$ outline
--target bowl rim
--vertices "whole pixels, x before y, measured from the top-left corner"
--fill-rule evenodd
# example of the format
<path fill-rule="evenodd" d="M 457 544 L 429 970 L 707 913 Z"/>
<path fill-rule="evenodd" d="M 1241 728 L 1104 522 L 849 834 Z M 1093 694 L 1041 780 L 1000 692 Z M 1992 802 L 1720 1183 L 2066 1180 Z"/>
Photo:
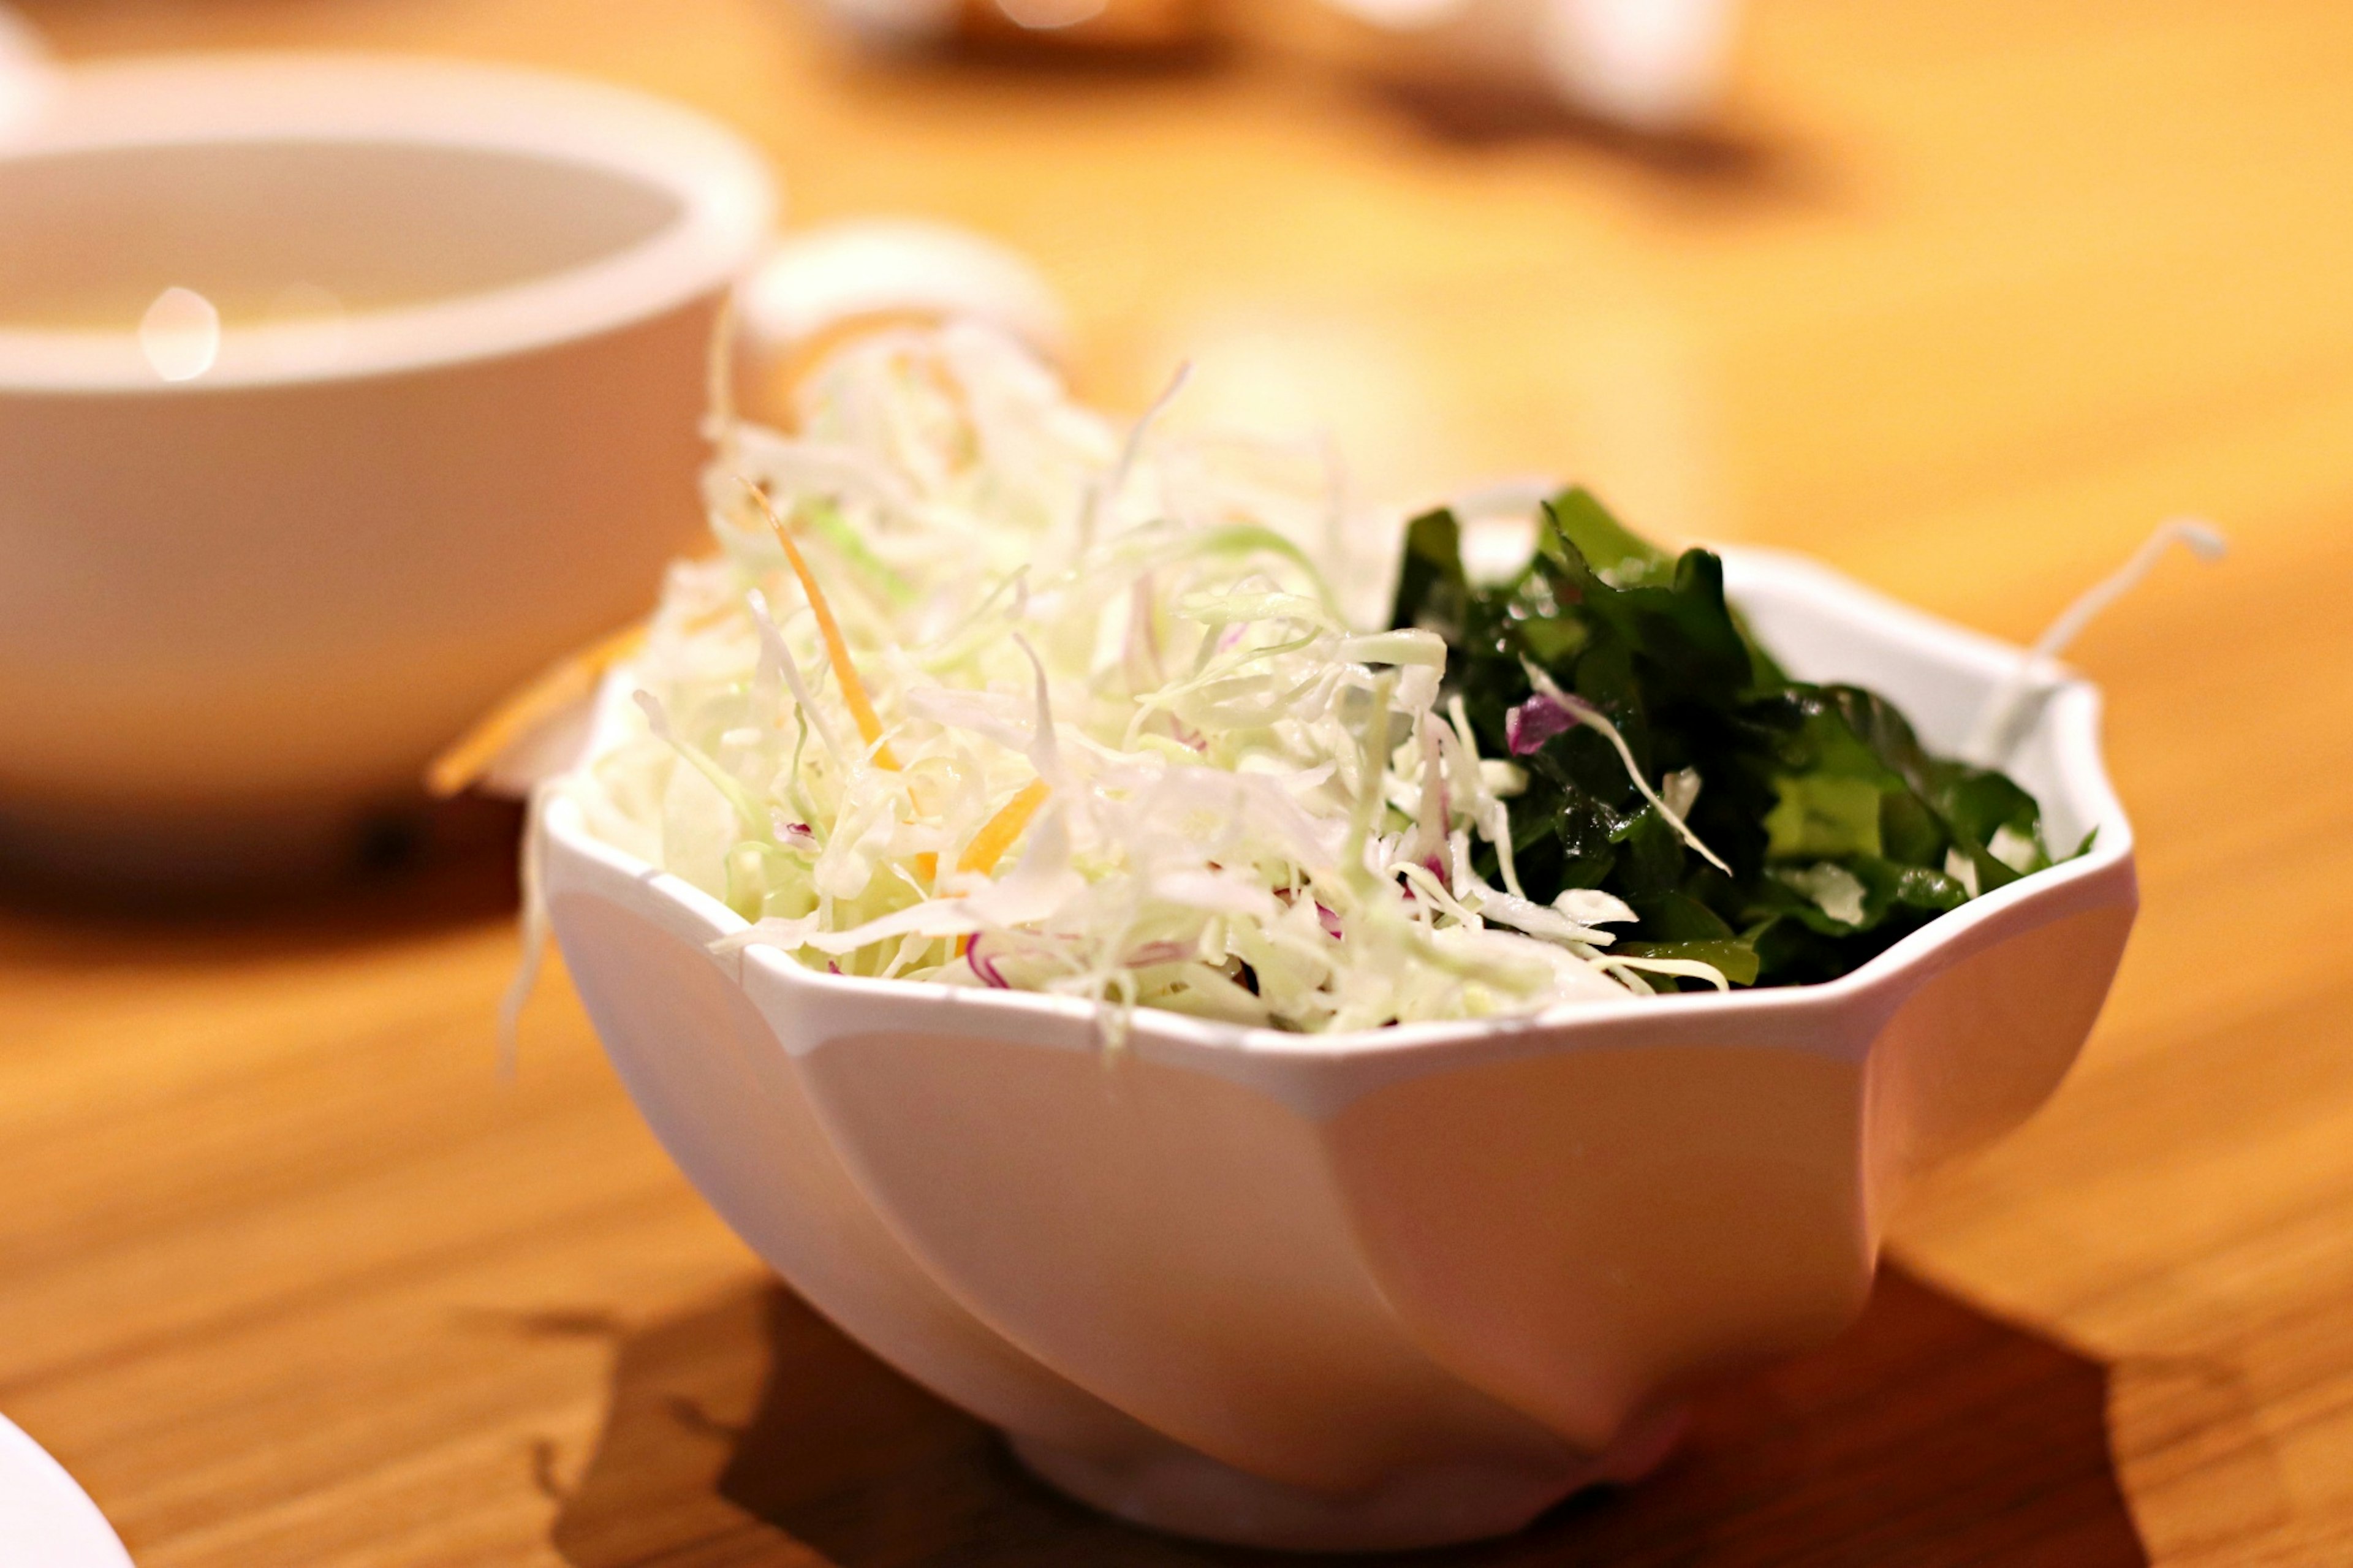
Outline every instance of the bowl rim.
<path fill-rule="evenodd" d="M 0 329 L 0 394 L 73 393 L 185 396 L 248 387 L 367 378 L 490 359 L 594 336 L 665 313 L 732 283 L 754 261 L 778 206 L 775 184 L 760 154 L 734 132 L 692 110 L 634 89 L 553 72 L 436 58 L 320 51 L 230 51 L 112 59 L 56 69 L 37 110 L 0 142 L 0 164 L 109 151 L 281 143 L 467 151 L 535 158 L 617 177 L 663 193 L 678 210 L 649 234 L 617 248 L 507 284 L 450 292 L 419 303 L 353 311 L 332 321 L 223 325 L 216 363 L 194 380 L 164 382 L 144 360 L 132 325 L 117 330 Z"/>
<path fill-rule="evenodd" d="M 2101 699 L 2095 684 L 2064 668 L 2028 689 L 2040 706 L 2025 736 L 2050 732 L 2064 788 L 2097 827 L 2090 852 L 2011 882 L 1938 917 L 1837 980 L 1794 985 L 1559 1003 L 1540 1012 L 1480 1019 L 1440 1020 L 1335 1033 L 1301 1034 L 1146 1008 L 1134 1009 L 1123 1036 L 1136 1045 L 1263 1058 L 1358 1060 L 1471 1042 L 1490 1043 L 1673 1020 L 1810 1021 L 1856 1006 L 1874 1017 L 1938 971 L 1973 937 L 2031 904 L 2078 902 L 2133 870 L 2133 830 L 2105 772 L 2099 744 Z M 1724 547 L 1729 596 L 1745 585 L 1773 584 L 1827 600 L 1873 622 L 1888 639 L 1995 679 L 2013 673 L 2028 650 L 1905 605 L 1801 554 L 1756 547 Z M 757 975 L 789 994 L 882 1003 L 945 1001 L 1018 1017 L 1092 1025 L 1103 1016 L 1102 1004 L 1047 994 L 833 974 L 808 969 L 776 950 L 754 943 L 740 950 L 743 982 Z M 702 889 L 589 834 L 579 804 L 551 788 L 532 831 L 642 888 L 711 942 L 750 929 L 751 922 Z M 597 732 L 581 759 L 554 783 L 590 767 L 611 739 L 611 722 L 628 689 L 623 668 L 600 691 Z"/>

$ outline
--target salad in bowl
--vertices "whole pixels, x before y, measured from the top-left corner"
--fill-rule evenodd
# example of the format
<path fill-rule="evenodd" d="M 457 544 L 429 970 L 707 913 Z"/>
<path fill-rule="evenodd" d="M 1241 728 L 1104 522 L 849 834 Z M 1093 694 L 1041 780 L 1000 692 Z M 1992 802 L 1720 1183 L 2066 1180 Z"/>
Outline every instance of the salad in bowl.
<path fill-rule="evenodd" d="M 811 1303 L 904 1373 L 1003 1428 L 1022 1460 L 1056 1485 L 1134 1521 L 1229 1542 L 1306 1549 L 1417 1547 L 1508 1531 L 1582 1485 L 1635 1479 L 1669 1450 L 1694 1387 L 1829 1340 L 1862 1308 L 1888 1213 L 1917 1174 L 2004 1132 L 2048 1097 L 2096 1017 L 2137 907 L 2130 828 L 2101 769 L 2096 692 L 2050 662 L 1902 607 L 1793 556 L 1655 549 L 1580 489 L 1503 485 L 1406 521 L 1381 554 L 1315 450 L 1109 423 L 1006 339 L 956 327 L 874 331 L 811 372 L 790 434 L 719 420 L 706 496 L 718 552 L 673 568 L 653 618 L 568 668 L 448 760 L 444 788 L 546 742 L 552 709 L 586 698 L 586 740 L 538 790 L 526 854 L 531 919 L 548 923 L 618 1072 L 667 1148 L 723 1215 Z"/>
<path fill-rule="evenodd" d="M 727 426 L 707 485 L 718 554 L 678 567 L 630 664 L 627 727 L 567 788 L 596 834 L 712 895 L 751 923 L 736 936 L 827 973 L 1034 991 L 1309 1034 L 1529 1013 L 1572 1002 L 1835 978 L 1942 912 L 2053 863 L 2035 799 L 1997 770 L 1933 756 L 1893 702 L 1862 687 L 1792 680 L 1726 603 L 1723 561 L 1703 549 L 1671 557 L 1625 529 L 1586 490 L 1473 498 L 1534 521 L 1526 562 L 1474 583 L 1453 509 L 1413 519 L 1388 615 L 1363 627 L 1316 557 L 1338 503 L 1295 452 L 1119 430 L 1070 403 L 1046 371 L 992 332 L 957 328 L 872 334 L 832 360 L 805 389 L 799 433 Z"/>

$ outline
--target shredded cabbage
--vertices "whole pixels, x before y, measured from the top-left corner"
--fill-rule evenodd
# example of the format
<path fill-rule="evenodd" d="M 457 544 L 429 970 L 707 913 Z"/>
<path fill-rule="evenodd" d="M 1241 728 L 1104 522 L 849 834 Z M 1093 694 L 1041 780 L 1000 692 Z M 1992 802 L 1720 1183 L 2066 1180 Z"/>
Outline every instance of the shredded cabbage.
<path fill-rule="evenodd" d="M 1427 631 L 1358 631 L 1316 559 L 1340 501 L 1318 453 L 1168 433 L 1153 416 L 1124 430 L 1075 404 L 1050 371 L 1008 340 L 974 326 L 881 331 L 849 342 L 802 384 L 795 435 L 724 422 L 704 491 L 718 554 L 676 566 L 628 677 L 638 685 L 634 728 L 568 786 L 594 832 L 719 898 L 751 923 L 725 944 L 772 946 L 807 965 L 844 974 L 1032 990 L 1303 1032 L 1531 1012 L 1568 1001 L 1651 996 L 1641 971 L 1723 978 L 1705 965 L 1610 956 L 1610 926 L 1635 918 L 1617 899 L 1579 889 L 1547 906 L 1523 898 L 1511 868 L 1508 801 L 1525 777 L 1509 759 L 1479 757 L 1464 715 L 1439 705 L 1446 646 Z M 1473 873 L 1472 836 L 1498 847 L 1504 889 Z M 1664 784 L 1688 808 L 1690 783 Z"/>

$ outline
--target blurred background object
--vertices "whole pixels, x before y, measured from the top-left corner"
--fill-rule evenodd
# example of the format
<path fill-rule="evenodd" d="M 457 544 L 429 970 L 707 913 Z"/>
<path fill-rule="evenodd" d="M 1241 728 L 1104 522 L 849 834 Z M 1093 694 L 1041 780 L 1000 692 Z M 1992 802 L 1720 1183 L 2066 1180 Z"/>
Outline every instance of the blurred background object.
<path fill-rule="evenodd" d="M 1722 100 L 1740 0 L 1320 0 L 1361 30 L 1350 51 L 1358 66 L 1409 82 L 1470 93 L 1549 102 L 1576 115 L 1644 135 L 1677 135 L 1705 123 Z M 1135 58 L 1191 53 L 1220 41 L 1295 39 L 1306 30 L 1279 15 L 1308 9 L 1314 0 L 1278 0 L 1247 19 L 1205 0 L 810 0 L 852 36 L 886 52 L 930 52 L 957 47 L 1070 58 Z"/>
<path fill-rule="evenodd" d="M 1212 37 L 1213 0 L 812 0 L 862 41 L 888 48 L 926 48 L 955 45 L 1027 47 L 1068 54 L 1130 55 L 1194 49 Z"/>
<path fill-rule="evenodd" d="M 744 283 L 738 304 L 746 331 L 737 384 L 748 416 L 781 424 L 789 423 L 788 393 L 801 373 L 847 335 L 884 321 L 974 320 L 997 328 L 1053 362 L 1064 359 L 1071 348 L 1066 308 L 1033 262 L 1008 246 L 966 228 L 926 219 L 877 217 L 839 221 L 788 234 Z"/>
<path fill-rule="evenodd" d="M 53 68 L 42 41 L 31 24 L 0 0 L 0 141 L 4 141 L 38 113 L 53 83 Z"/>
<path fill-rule="evenodd" d="M 1461 91 L 1539 96 L 1600 121 L 1645 134 L 1671 135 L 1704 123 L 1718 105 L 1725 84 L 1739 0 L 1326 0 L 1386 38 L 1391 47 L 1378 57 L 1384 67 L 1414 76 L 1447 79 Z"/>
<path fill-rule="evenodd" d="M 944 42 L 955 36 L 962 9 L 962 0 L 807 0 L 861 41 L 873 46 L 890 48 L 917 47 Z"/>
<path fill-rule="evenodd" d="M 1185 50 L 1207 39 L 1212 18 L 1212 0 L 964 0 L 959 26 L 965 37 L 984 41 L 1036 41 L 1050 47 L 1139 51 Z"/>

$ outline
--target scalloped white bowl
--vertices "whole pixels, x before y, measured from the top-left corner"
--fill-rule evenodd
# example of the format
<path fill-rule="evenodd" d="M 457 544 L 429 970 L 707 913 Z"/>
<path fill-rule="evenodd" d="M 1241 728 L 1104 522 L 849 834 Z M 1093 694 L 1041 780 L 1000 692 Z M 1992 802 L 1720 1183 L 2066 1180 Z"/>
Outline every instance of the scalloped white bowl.
<path fill-rule="evenodd" d="M 1005 1430 L 1020 1457 L 1050 1482 L 1132 1521 L 1226 1542 L 1303 1549 L 1400 1549 L 1504 1533 L 1592 1481 L 1634 1479 L 1666 1453 L 1694 1387 L 1834 1338 L 1866 1301 L 1886 1216 L 1921 1171 L 1990 1142 L 2035 1110 L 2063 1077 L 2099 1013 L 2137 907 L 2130 828 L 2102 770 L 2097 691 L 2072 679 L 2046 688 L 2010 766 L 2042 802 L 2055 843 L 2099 829 L 2094 851 L 1950 912 L 1845 978 L 1820 985 L 1577 1005 L 1535 1018 L 1302 1037 L 1145 1012 L 1119 1052 L 1103 1051 L 1092 1009 L 1061 998 L 826 976 L 759 948 L 720 961 L 704 945 L 744 923 L 715 900 L 596 840 L 559 804 L 539 827 L 548 906 L 573 978 L 628 1090 L 677 1162 L 731 1225 L 810 1303 L 906 1375 Z M 1955 749 L 2019 652 L 1902 607 L 1798 558 L 1746 550 L 1727 554 L 1729 588 L 1765 642 L 1802 677 L 1866 682 L 1897 700 L 1934 747 Z"/>

